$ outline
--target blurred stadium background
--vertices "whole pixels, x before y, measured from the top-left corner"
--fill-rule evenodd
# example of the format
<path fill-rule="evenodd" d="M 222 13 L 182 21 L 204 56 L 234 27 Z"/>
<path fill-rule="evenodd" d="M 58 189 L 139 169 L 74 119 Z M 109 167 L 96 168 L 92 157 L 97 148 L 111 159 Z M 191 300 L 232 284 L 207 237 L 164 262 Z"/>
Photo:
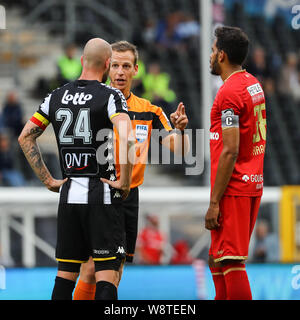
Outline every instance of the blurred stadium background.
<path fill-rule="evenodd" d="M 251 49 L 245 68 L 260 79 L 265 91 L 267 104 L 268 141 L 265 160 L 265 192 L 250 247 L 248 270 L 254 299 L 300 299 L 300 165 L 300 39 L 300 0 L 87 0 L 83 1 L 71 0 L 7 0 L 0 3 L 6 14 L 6 28 L 0 31 L 0 299 L 50 299 L 56 270 L 54 255 L 56 236 L 56 213 L 58 196 L 43 189 L 27 164 L 17 144 L 17 137 L 26 120 L 31 116 L 48 92 L 62 83 L 78 76 L 78 63 L 84 43 L 92 37 L 101 37 L 110 42 L 125 39 L 137 45 L 140 53 L 140 71 L 136 78 L 133 91 L 162 106 L 169 115 L 180 100 L 185 103 L 190 122 L 189 129 L 207 128 L 211 103 L 220 85 L 220 80 L 209 74 L 209 57 L 214 26 L 221 24 L 243 27 L 251 39 Z M 185 175 L 185 165 L 148 165 L 144 184 L 141 189 L 140 221 L 137 258 L 134 265 L 126 267 L 120 290 L 120 299 L 212 299 L 214 295 L 213 285 L 206 263 L 209 245 L 209 233 L 204 228 L 204 220 L 209 198 L 209 167 L 206 161 L 202 175 Z M 40 137 L 42 153 L 50 170 L 58 179 L 59 171 L 55 141 L 51 127 Z M 208 137 L 206 135 L 205 160 L 209 155 L 206 148 Z"/>

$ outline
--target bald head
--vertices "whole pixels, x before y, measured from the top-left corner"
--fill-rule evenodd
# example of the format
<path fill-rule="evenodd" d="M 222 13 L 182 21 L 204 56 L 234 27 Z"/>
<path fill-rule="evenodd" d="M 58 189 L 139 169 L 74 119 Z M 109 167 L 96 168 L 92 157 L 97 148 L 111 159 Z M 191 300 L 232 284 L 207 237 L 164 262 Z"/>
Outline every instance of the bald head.
<path fill-rule="evenodd" d="M 83 55 L 83 68 L 89 69 L 93 69 L 97 70 L 101 69 L 105 69 L 105 64 L 107 60 L 111 57 L 112 52 L 110 44 L 104 40 L 100 38 L 93 38 L 87 42 L 84 48 Z"/>

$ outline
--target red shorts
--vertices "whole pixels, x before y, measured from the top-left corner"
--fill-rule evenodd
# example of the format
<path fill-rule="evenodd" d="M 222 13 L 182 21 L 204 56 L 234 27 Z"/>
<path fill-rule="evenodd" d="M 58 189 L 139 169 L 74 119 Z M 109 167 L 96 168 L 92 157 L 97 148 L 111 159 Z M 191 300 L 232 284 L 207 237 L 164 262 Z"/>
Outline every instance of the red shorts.
<path fill-rule="evenodd" d="M 220 202 L 220 211 L 221 215 L 219 219 L 220 227 L 211 231 L 211 244 L 209 254 L 213 256 L 215 262 L 217 262 L 228 259 L 241 260 L 247 259 L 248 255 L 248 250 L 250 238 L 255 224 L 260 204 L 261 197 L 233 196 L 223 196 Z"/>

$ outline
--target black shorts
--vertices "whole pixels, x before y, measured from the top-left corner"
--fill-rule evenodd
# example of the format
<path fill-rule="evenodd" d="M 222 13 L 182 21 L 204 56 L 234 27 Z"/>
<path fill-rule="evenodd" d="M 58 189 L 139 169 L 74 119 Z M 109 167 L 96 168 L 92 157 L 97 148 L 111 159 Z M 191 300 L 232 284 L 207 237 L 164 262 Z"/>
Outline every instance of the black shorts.
<path fill-rule="evenodd" d="M 97 264 L 103 266 L 97 270 L 118 270 L 120 266 L 122 259 L 125 259 L 126 252 L 124 214 L 120 205 L 88 204 L 59 204 L 57 226 L 57 237 L 56 260 L 61 262 L 82 263 L 88 261 L 90 255 Z"/>
<path fill-rule="evenodd" d="M 126 200 L 122 202 L 122 206 L 125 219 L 126 242 L 126 246 L 127 250 L 126 259 L 127 262 L 132 262 L 134 256 L 137 237 L 138 231 L 138 222 L 139 200 L 139 192 L 138 187 L 131 189 L 130 193 Z"/>

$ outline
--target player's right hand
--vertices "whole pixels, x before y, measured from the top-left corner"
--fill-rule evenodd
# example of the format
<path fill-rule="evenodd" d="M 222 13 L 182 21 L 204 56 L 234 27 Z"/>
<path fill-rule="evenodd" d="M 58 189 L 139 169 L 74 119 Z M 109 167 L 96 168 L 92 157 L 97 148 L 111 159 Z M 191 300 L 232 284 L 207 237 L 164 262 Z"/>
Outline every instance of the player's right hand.
<path fill-rule="evenodd" d="M 113 188 L 120 190 L 122 194 L 122 200 L 125 200 L 128 196 L 130 192 L 130 185 L 128 186 L 122 185 L 122 182 L 120 180 L 112 181 L 109 180 L 104 178 L 100 178 L 100 179 L 103 183 L 107 183 L 108 184 Z"/>
<path fill-rule="evenodd" d="M 53 192 L 59 193 L 60 187 L 69 179 L 67 178 L 66 178 L 63 180 L 52 179 L 46 183 L 45 184 L 48 189 L 49 190 Z"/>
<path fill-rule="evenodd" d="M 210 205 L 206 214 L 205 219 L 205 228 L 209 230 L 212 230 L 217 228 L 220 227 L 219 219 L 220 215 L 220 213 L 219 204 L 210 204 Z"/>

